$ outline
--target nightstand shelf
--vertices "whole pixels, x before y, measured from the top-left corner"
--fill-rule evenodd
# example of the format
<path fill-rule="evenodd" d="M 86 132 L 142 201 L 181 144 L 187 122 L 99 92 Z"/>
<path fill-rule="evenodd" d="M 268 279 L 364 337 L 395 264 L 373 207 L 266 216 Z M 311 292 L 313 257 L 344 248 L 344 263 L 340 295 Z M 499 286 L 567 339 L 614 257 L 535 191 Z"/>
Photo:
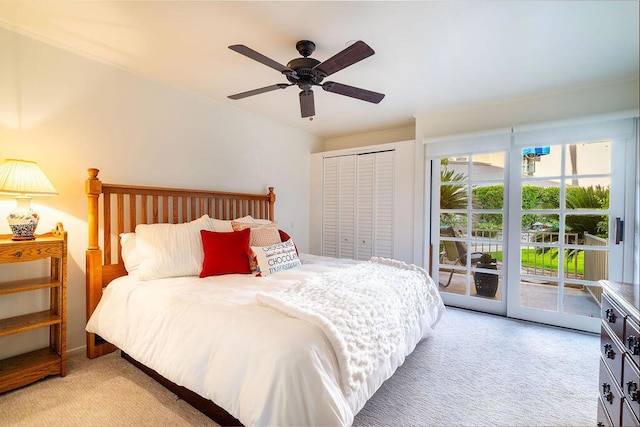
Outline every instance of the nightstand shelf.
<path fill-rule="evenodd" d="M 0 283 L 0 295 L 23 292 L 33 290 L 57 287 L 61 286 L 59 280 L 51 280 L 51 277 L 43 277 L 41 278 L 27 279 L 23 280 Z"/>
<path fill-rule="evenodd" d="M 0 320 L 0 337 L 23 332 L 30 330 L 61 323 L 61 317 L 47 309 L 46 311 L 38 312 Z"/>
<path fill-rule="evenodd" d="M 0 360 L 0 393 L 24 386 L 50 375 L 66 376 L 66 304 L 67 282 L 67 235 L 60 223 L 52 232 L 38 236 L 34 241 L 12 241 L 10 235 L 0 235 L 0 270 L 4 264 L 49 260 L 51 276 L 0 282 L 0 298 L 5 295 L 44 289 L 49 291 L 49 309 L 0 319 L 0 337 L 17 334 L 40 328 L 49 328 L 49 346 L 44 348 L 16 355 Z"/>

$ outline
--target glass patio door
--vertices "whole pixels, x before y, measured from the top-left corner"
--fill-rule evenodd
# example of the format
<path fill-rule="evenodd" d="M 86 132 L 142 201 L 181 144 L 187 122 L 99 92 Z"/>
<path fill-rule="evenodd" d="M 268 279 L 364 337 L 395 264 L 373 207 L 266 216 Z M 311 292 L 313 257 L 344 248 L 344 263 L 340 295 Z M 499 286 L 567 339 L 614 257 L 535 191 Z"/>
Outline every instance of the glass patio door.
<path fill-rule="evenodd" d="M 623 267 L 623 243 L 615 239 L 616 233 L 621 233 L 620 221 L 624 219 L 624 194 L 625 144 L 606 140 L 550 145 L 542 145 L 516 149 L 512 153 L 512 166 L 521 165 L 519 170 L 512 170 L 511 178 L 514 183 L 510 220 L 511 226 L 510 243 L 519 250 L 511 252 L 517 257 L 511 261 L 512 269 L 508 278 L 512 285 L 508 302 L 508 316 L 593 332 L 600 331 L 600 310 L 601 290 L 597 280 L 615 278 L 620 281 Z"/>
<path fill-rule="evenodd" d="M 431 274 L 437 282 L 445 304 L 554 325 L 595 332 L 599 331 L 601 290 L 597 280 L 630 281 L 634 261 L 632 251 L 633 229 L 623 226 L 626 217 L 633 217 L 635 153 L 638 148 L 633 118 L 618 119 L 514 129 L 505 138 L 505 133 L 454 136 L 427 142 L 426 159 L 430 168 L 431 201 L 430 210 Z"/>
<path fill-rule="evenodd" d="M 432 169 L 433 197 L 432 205 L 439 218 L 438 227 L 432 227 L 432 235 L 439 241 L 437 256 L 435 260 L 439 289 L 446 304 L 469 308 L 499 314 L 506 313 L 504 256 L 506 252 L 505 227 L 505 193 L 507 152 L 497 151 L 491 153 L 462 155 L 434 160 Z"/>

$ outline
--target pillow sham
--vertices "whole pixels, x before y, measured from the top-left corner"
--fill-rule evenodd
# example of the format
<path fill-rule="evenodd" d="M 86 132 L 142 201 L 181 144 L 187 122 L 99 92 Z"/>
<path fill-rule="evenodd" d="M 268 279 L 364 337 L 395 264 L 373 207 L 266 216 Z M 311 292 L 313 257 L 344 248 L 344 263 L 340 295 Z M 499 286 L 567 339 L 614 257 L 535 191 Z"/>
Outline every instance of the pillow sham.
<path fill-rule="evenodd" d="M 136 245 L 136 234 L 132 231 L 127 233 L 122 233 L 118 236 L 120 237 L 121 253 L 125 268 L 130 275 L 135 274 L 139 267 L 142 260 Z"/>
<path fill-rule="evenodd" d="M 257 224 L 265 225 L 268 224 L 273 224 L 276 222 L 274 221 L 273 221 L 265 219 L 259 219 L 253 218 L 253 222 Z"/>
<path fill-rule="evenodd" d="M 268 246 L 281 242 L 280 235 L 278 231 L 276 223 L 265 224 L 249 223 L 245 223 L 234 221 L 232 221 L 232 226 L 235 231 L 240 231 L 246 229 L 250 229 L 250 237 L 249 246 Z M 252 271 L 256 271 L 258 267 L 253 253 L 247 247 L 250 267 Z"/>
<path fill-rule="evenodd" d="M 276 223 L 263 224 L 238 222 L 234 220 L 232 223 L 232 227 L 234 231 L 240 231 L 246 229 L 250 229 L 250 246 L 266 246 L 282 242 L 281 240 Z"/>
<path fill-rule="evenodd" d="M 229 220 L 223 220 L 207 217 L 210 224 L 210 229 L 211 231 L 220 232 L 232 232 L 233 230 L 231 222 L 233 221 Z"/>
<path fill-rule="evenodd" d="M 251 223 L 263 225 L 275 223 L 275 222 L 270 220 L 264 219 L 254 218 L 250 215 L 248 215 L 243 217 L 235 219 L 232 221 L 246 223 Z"/>
<path fill-rule="evenodd" d="M 242 231 L 222 232 L 218 232 L 203 230 L 200 231 L 204 255 L 202 266 L 199 276 L 201 278 L 210 276 L 226 274 L 248 274 L 252 273 L 247 255 L 249 245 L 250 231 L 248 228 Z"/>
<path fill-rule="evenodd" d="M 254 246 L 250 247 L 256 257 L 260 271 L 259 276 L 266 276 L 281 271 L 290 269 L 302 265 L 297 254 L 294 242 L 290 238 L 288 241 L 269 246 L 260 247 Z"/>
<path fill-rule="evenodd" d="M 140 280 L 150 280 L 169 277 L 190 276 L 196 276 L 201 272 L 204 255 L 200 230 L 210 230 L 212 226 L 207 214 L 189 223 L 175 224 L 140 224 L 136 226 L 136 246 L 142 260 L 138 269 L 138 276 Z"/>

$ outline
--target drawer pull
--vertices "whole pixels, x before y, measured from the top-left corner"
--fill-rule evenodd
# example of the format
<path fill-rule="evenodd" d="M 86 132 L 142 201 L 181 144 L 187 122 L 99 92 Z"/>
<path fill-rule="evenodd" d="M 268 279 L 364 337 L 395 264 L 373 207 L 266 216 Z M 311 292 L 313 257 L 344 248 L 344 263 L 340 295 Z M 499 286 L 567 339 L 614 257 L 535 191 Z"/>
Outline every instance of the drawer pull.
<path fill-rule="evenodd" d="M 633 381 L 629 381 L 626 383 L 627 387 L 627 393 L 633 402 L 634 401 L 638 401 L 639 399 L 638 385 L 634 382 Z"/>
<path fill-rule="evenodd" d="M 17 252 L 13 255 L 17 258 L 21 258 L 23 254 L 22 250 Z"/>
<path fill-rule="evenodd" d="M 627 344 L 628 348 L 632 353 L 634 355 L 639 355 L 640 353 L 640 341 L 639 343 L 638 337 L 632 335 L 627 338 Z"/>
<path fill-rule="evenodd" d="M 599 421 L 598 420 L 597 427 L 605 427 L 605 424 L 603 422 Z"/>
<path fill-rule="evenodd" d="M 605 317 L 608 323 L 615 323 L 616 321 L 616 316 L 613 309 L 610 308 L 605 311 Z"/>
<path fill-rule="evenodd" d="M 613 349 L 611 344 L 608 343 L 604 345 L 604 353 L 606 357 L 610 359 L 614 359 L 615 357 L 615 352 Z"/>
<path fill-rule="evenodd" d="M 611 389 L 610 384 L 606 383 L 602 383 L 602 395 L 605 400 L 610 403 L 613 403 L 614 394 L 609 390 Z"/>

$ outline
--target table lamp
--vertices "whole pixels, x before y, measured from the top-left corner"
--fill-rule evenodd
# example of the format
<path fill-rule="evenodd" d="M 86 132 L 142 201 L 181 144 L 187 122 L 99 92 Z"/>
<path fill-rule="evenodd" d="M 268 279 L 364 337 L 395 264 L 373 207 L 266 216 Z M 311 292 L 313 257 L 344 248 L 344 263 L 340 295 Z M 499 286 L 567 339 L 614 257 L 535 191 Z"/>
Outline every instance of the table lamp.
<path fill-rule="evenodd" d="M 16 195 L 16 209 L 9 214 L 8 219 L 13 235 L 12 240 L 35 240 L 34 232 L 39 220 L 39 215 L 31 209 L 31 196 L 52 195 L 57 195 L 57 191 L 36 163 L 31 161 L 7 159 L 0 165 L 0 193 Z"/>

